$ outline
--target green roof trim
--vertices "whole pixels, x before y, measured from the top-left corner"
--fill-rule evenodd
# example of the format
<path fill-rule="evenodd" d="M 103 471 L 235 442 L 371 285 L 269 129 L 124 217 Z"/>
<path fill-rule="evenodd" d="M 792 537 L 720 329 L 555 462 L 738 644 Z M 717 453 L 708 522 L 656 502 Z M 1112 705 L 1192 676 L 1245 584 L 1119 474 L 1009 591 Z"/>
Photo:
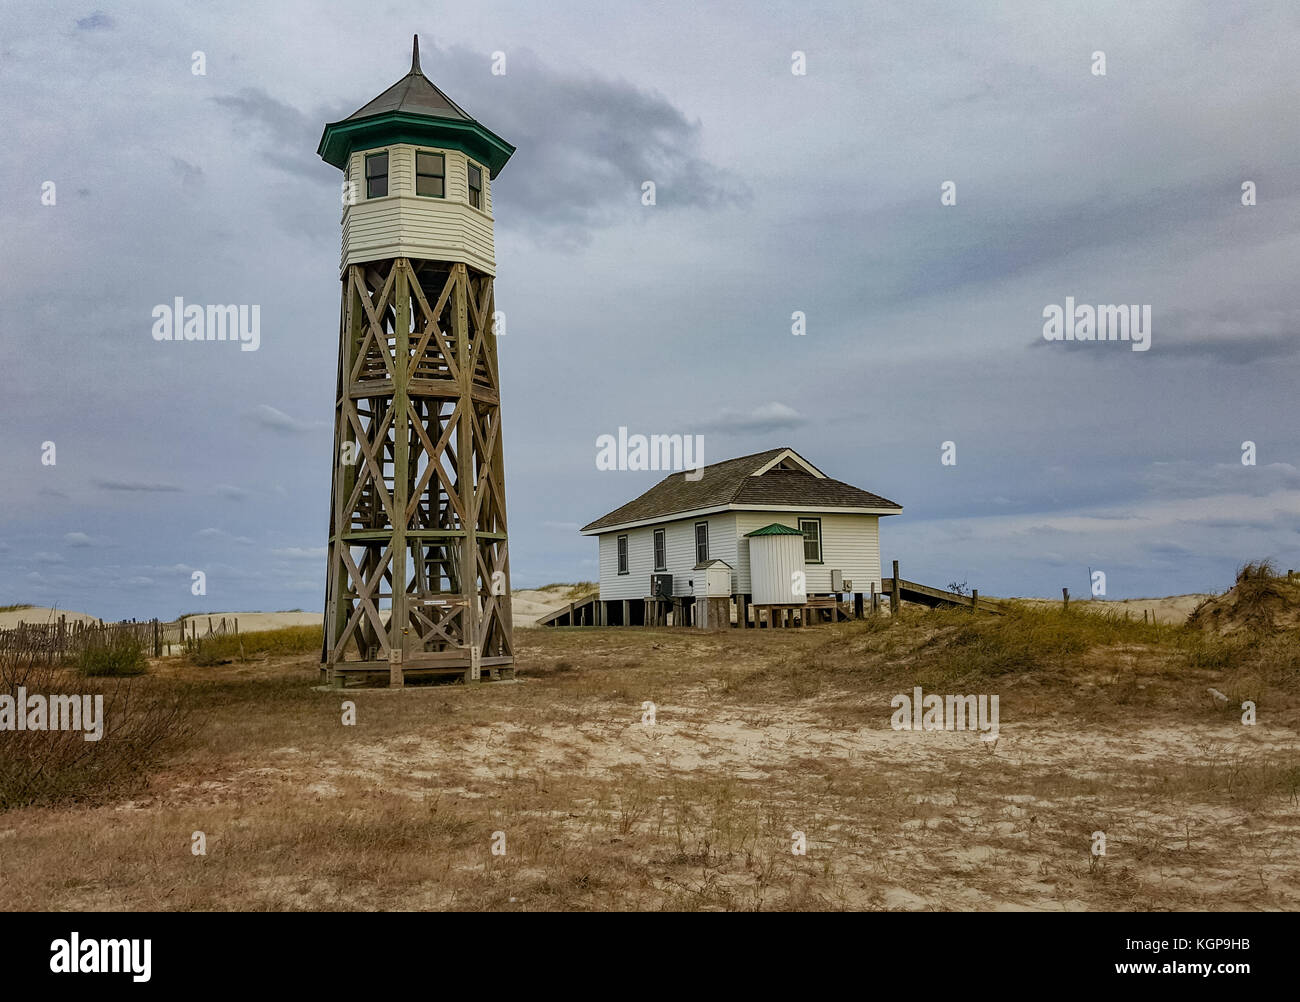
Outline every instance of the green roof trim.
<path fill-rule="evenodd" d="M 779 536 L 783 535 L 802 536 L 803 534 L 797 529 L 778 523 L 774 523 L 769 525 L 745 534 L 746 537 L 767 536 Z"/>
<path fill-rule="evenodd" d="M 326 125 L 318 147 L 318 156 L 342 170 L 352 152 L 397 144 L 426 145 L 455 149 L 465 153 L 487 166 L 491 178 L 495 179 L 515 150 L 513 146 L 476 122 L 413 114 L 408 112 L 389 112 L 362 119 L 350 119 Z"/>

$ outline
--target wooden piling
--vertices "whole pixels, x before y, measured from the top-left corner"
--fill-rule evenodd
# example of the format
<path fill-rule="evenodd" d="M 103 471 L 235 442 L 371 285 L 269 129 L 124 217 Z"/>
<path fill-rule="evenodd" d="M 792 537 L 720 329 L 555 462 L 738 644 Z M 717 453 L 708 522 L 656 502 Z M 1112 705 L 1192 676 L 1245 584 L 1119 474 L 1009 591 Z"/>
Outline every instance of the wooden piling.
<path fill-rule="evenodd" d="M 1063 599 L 1063 611 L 1068 611 L 1069 599 L 1069 592 L 1067 587 L 1062 587 Z"/>

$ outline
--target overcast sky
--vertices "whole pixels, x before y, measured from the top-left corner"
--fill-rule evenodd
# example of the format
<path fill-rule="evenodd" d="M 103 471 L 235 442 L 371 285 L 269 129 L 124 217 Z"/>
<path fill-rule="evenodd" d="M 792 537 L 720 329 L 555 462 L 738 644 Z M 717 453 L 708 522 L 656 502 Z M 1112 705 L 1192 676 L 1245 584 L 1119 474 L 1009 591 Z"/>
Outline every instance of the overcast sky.
<path fill-rule="evenodd" d="M 830 475 L 902 503 L 905 513 L 881 521 L 882 556 L 928 584 L 965 580 L 987 594 L 1084 594 L 1089 567 L 1106 571 L 1108 598 L 1226 589 L 1237 563 L 1262 556 L 1300 569 L 1300 115 L 1300 9 L 1293 3 L 1092 3 L 697 4 L 677 3 L 68 4 L 6 5 L 0 30 L 0 74 L 7 126 L 1 151 L 0 602 L 54 605 L 109 617 L 168 617 L 187 610 L 320 608 L 323 598 L 338 322 L 339 172 L 315 156 L 323 124 L 347 116 L 407 73 L 411 34 L 420 33 L 423 71 L 475 118 L 519 149 L 494 184 L 499 306 L 509 318 L 500 359 L 513 585 L 596 578 L 596 543 L 575 530 L 647 489 L 660 474 L 596 470 L 596 436 L 618 432 L 703 434 L 706 462 L 789 444 Z M 151 310 L 180 296 L 187 302 L 261 305 L 261 346 L 154 341 Z M 1043 308 L 1076 302 L 1152 306 L 1152 345 L 1045 342 Z M 208 596 L 190 595 L 192 570 L 206 571 Z M 657 205 L 642 205 L 642 181 L 656 182 Z M 1242 205 L 1242 182 L 1256 183 L 1258 205 Z M 955 442 L 957 465 L 941 465 L 942 442 Z M 956 183 L 956 205 L 941 205 L 942 182 Z M 791 334 L 793 312 L 807 314 L 807 335 Z M 1242 465 L 1244 441 L 1256 443 L 1257 465 Z M 792 73 L 793 52 L 806 53 L 806 76 Z M 492 75 L 493 52 L 506 53 L 506 74 Z M 41 463 L 45 441 L 56 443 L 56 465 Z M 56 204 L 41 204 L 44 182 L 55 182 Z"/>

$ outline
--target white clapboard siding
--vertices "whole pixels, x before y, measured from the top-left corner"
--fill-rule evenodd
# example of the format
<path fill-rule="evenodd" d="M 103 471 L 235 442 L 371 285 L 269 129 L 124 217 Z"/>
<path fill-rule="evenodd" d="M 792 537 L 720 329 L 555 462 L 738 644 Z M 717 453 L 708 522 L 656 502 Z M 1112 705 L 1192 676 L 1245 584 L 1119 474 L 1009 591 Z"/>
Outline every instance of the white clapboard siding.
<path fill-rule="evenodd" d="M 656 528 L 665 528 L 666 568 L 661 572 L 673 574 L 673 594 L 677 596 L 691 596 L 696 561 L 695 538 L 695 522 L 709 521 L 710 559 L 721 559 L 734 567 L 736 555 L 735 517 L 730 513 L 724 513 L 704 519 L 688 519 L 631 529 L 624 533 L 608 533 L 598 536 L 599 554 L 600 596 L 601 600 L 642 599 L 650 595 L 650 576 L 656 572 L 653 565 L 653 533 Z M 629 574 L 617 574 L 617 536 L 628 535 Z"/>
<path fill-rule="evenodd" d="M 853 592 L 869 593 L 872 580 L 876 582 L 879 592 L 881 579 L 879 543 L 879 516 L 820 512 L 735 512 L 739 550 L 735 564 L 738 592 L 752 593 L 749 553 L 750 540 L 743 537 L 747 533 L 774 523 L 779 523 L 797 529 L 799 518 L 815 517 L 821 519 L 823 560 L 821 564 L 805 563 L 806 587 L 808 594 L 830 593 L 830 570 L 839 568 L 843 577 L 853 580 Z"/>
<path fill-rule="evenodd" d="M 349 176 L 356 183 L 356 204 L 344 208 L 342 231 L 341 270 L 349 264 L 400 256 L 431 260 L 463 262 L 488 274 L 495 274 L 494 243 L 487 169 L 483 169 L 485 212 L 474 208 L 468 204 L 467 157 L 459 151 L 399 144 L 385 148 L 389 154 L 389 195 L 374 199 L 365 199 L 364 157 L 379 150 L 356 151 L 349 161 Z M 416 196 L 415 192 L 415 154 L 417 150 L 443 153 L 446 167 L 445 199 Z"/>

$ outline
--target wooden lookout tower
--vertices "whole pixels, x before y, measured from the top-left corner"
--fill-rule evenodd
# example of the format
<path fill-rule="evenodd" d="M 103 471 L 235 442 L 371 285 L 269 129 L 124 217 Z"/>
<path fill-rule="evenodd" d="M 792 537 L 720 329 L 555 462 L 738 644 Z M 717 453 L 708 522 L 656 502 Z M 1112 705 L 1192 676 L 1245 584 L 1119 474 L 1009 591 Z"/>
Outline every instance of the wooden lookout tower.
<path fill-rule="evenodd" d="M 413 676 L 460 674 L 470 682 L 512 671 L 513 649 L 494 295 L 492 182 L 515 150 L 442 93 L 421 71 L 417 36 L 409 74 L 353 114 L 325 127 L 317 154 L 344 172 L 341 264 L 342 293 L 328 569 L 322 672 L 333 686 L 384 675 L 394 687 Z"/>

